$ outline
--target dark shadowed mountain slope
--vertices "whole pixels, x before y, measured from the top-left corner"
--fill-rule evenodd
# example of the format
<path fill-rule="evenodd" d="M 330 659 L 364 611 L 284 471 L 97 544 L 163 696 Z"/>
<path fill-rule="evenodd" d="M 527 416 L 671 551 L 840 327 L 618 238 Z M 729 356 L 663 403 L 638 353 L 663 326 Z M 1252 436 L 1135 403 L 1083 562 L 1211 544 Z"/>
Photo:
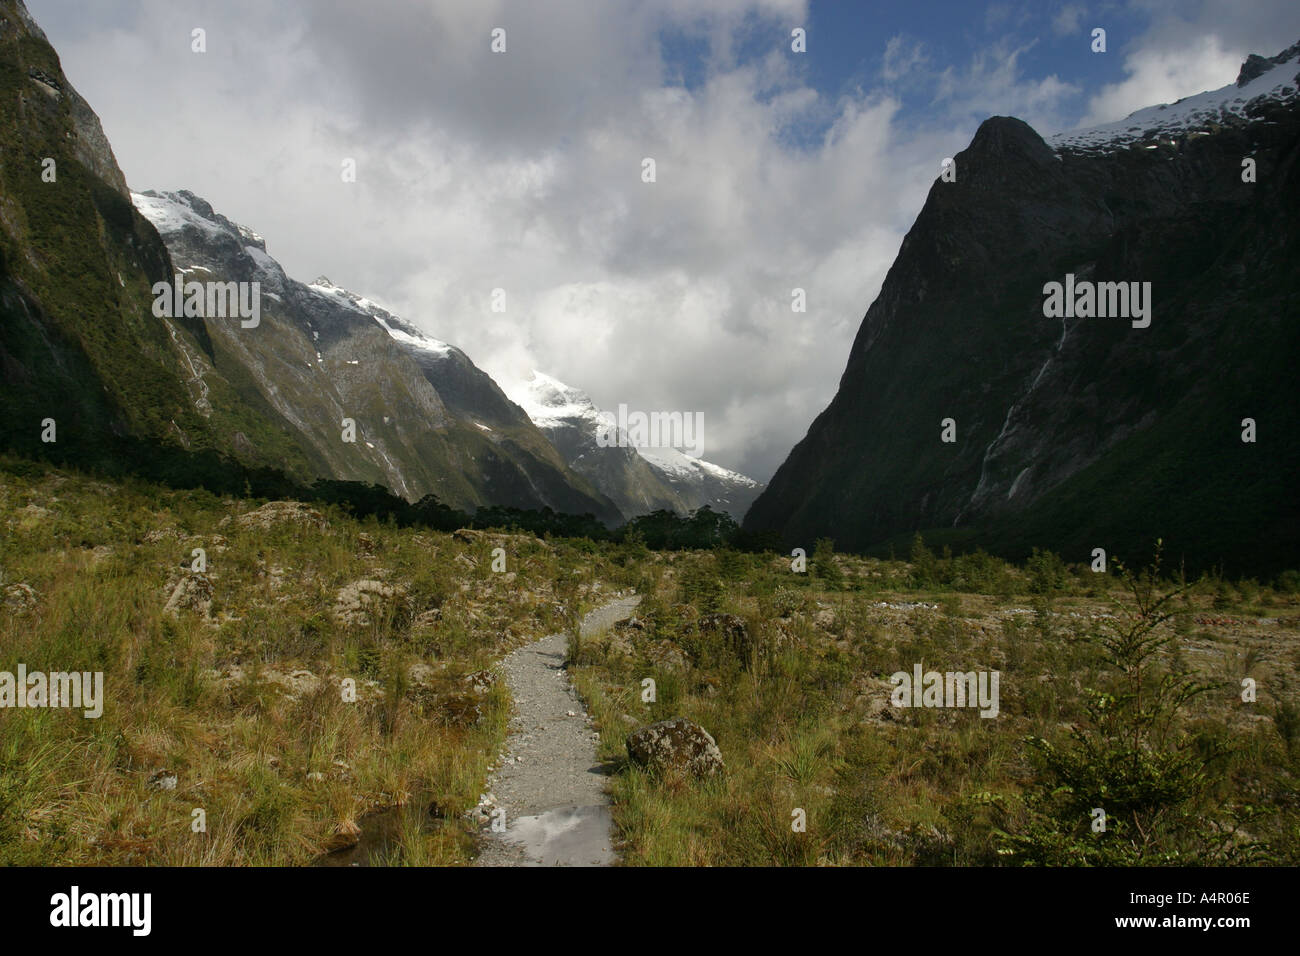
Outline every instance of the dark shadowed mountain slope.
<path fill-rule="evenodd" d="M 956 161 L 956 182 L 936 181 L 856 336 L 837 394 L 753 505 L 744 526 L 800 546 L 824 535 L 853 550 L 897 546 L 918 529 L 934 540 L 1020 553 L 1034 545 L 1061 550 L 1069 560 L 1086 560 L 1093 547 L 1132 556 L 1163 536 L 1171 553 L 1201 567 L 1222 561 L 1237 571 L 1295 565 L 1300 439 L 1293 370 L 1300 351 L 1300 269 L 1297 75 L 1300 46 L 1266 62 L 1249 61 L 1238 85 L 1136 113 L 1127 121 L 1046 141 L 1019 119 L 988 119 Z M 1043 286 L 1070 274 L 1080 281 L 1151 282 L 1150 327 L 1135 329 L 1127 318 L 1046 318 Z M 941 442 L 941 421 L 955 420 L 956 442 Z M 1241 441 L 1246 417 L 1257 423 L 1257 442 Z M 1243 182 L 1244 159 L 1255 160 L 1256 182 Z"/>

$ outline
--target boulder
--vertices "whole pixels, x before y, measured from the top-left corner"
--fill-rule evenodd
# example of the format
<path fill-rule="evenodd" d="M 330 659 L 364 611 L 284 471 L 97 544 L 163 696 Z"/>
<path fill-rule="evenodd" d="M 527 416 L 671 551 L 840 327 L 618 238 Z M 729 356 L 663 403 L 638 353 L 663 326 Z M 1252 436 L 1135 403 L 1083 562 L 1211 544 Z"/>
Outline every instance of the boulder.
<path fill-rule="evenodd" d="M 652 773 L 676 772 L 702 778 L 711 777 L 722 772 L 724 768 L 723 758 L 715 741 L 710 734 L 697 724 L 685 718 L 678 717 L 653 724 L 629 734 L 626 739 L 627 751 L 632 762 Z"/>
<path fill-rule="evenodd" d="M 475 545 L 486 544 L 492 548 L 500 547 L 510 552 L 512 548 L 523 545 L 540 547 L 549 550 L 553 550 L 551 545 L 534 535 L 528 534 L 486 532 L 477 529 L 461 528 L 452 533 L 453 539 L 466 544 Z"/>
<path fill-rule="evenodd" d="M 4 605 L 6 609 L 16 614 L 22 613 L 32 609 L 38 604 L 38 594 L 31 586 L 24 583 L 16 583 L 6 587 L 4 593 Z"/>
<path fill-rule="evenodd" d="M 210 617 L 213 595 L 213 585 L 206 574 L 195 573 L 182 576 L 173 589 L 164 608 L 164 612 L 176 618 L 182 610 L 192 611 L 206 618 Z"/>
<path fill-rule="evenodd" d="M 264 530 L 283 523 L 302 523 L 323 532 L 330 526 L 322 513 L 301 502 L 293 501 L 272 501 L 256 509 L 234 517 L 232 522 L 238 527 L 244 529 Z M 228 516 L 219 522 L 218 527 L 225 527 L 231 524 L 232 519 Z"/>
<path fill-rule="evenodd" d="M 372 615 L 383 604 L 389 602 L 400 602 L 405 598 L 406 588 L 402 585 L 389 585 L 377 580 L 363 579 L 348 584 L 338 591 L 333 614 L 336 621 L 343 626 L 365 626 L 370 624 Z"/>

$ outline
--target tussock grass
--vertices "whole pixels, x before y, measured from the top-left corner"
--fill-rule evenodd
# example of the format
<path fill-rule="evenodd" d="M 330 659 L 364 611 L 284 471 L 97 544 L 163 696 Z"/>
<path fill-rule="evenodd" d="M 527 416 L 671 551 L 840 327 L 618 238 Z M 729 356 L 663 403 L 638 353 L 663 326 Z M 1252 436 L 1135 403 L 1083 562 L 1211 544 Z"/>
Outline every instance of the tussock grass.
<path fill-rule="evenodd" d="M 351 518 L 339 510 L 321 509 L 329 529 L 291 522 L 245 527 L 234 519 L 262 504 L 134 482 L 110 484 L 66 472 L 6 467 L 0 458 L 0 602 L 15 585 L 33 590 L 34 602 L 8 603 L 0 617 L 0 671 L 103 671 L 105 703 L 98 720 L 67 709 L 0 709 L 0 864 L 302 865 L 348 838 L 368 810 L 436 801 L 441 817 L 401 834 L 390 861 L 411 865 L 463 863 L 473 857 L 477 831 L 461 815 L 476 804 L 491 762 L 504 740 L 510 697 L 501 684 L 477 693 L 464 680 L 519 644 L 563 627 L 575 610 L 601 602 L 600 580 L 622 581 L 631 572 L 608 563 L 609 544 L 588 549 L 512 538 L 505 575 L 490 572 L 490 544 Z M 177 584 L 192 574 L 193 548 L 205 548 L 211 604 L 163 610 Z M 340 589 L 362 580 L 382 582 L 393 594 L 366 606 L 364 619 L 344 620 L 335 614 Z M 357 702 L 344 702 L 340 681 L 356 680 Z M 206 831 L 194 832 L 195 810 L 205 814 Z M 174 789 L 159 787 L 158 777 L 175 776 Z"/>
<path fill-rule="evenodd" d="M 1091 734 L 1090 700 L 1132 678 L 1095 640 L 1123 604 L 1121 580 L 1037 552 L 1022 569 L 986 555 L 936 556 L 919 542 L 906 562 L 837 555 L 830 541 L 817 542 L 806 574 L 793 574 L 788 557 L 731 550 L 652 552 L 640 543 L 510 537 L 506 574 L 491 571 L 493 541 L 356 520 L 336 508 L 318 508 L 329 527 L 289 521 L 246 525 L 238 519 L 263 503 L 18 466 L 0 457 L 0 671 L 103 671 L 104 714 L 93 721 L 70 709 L 0 709 L 0 864 L 301 865 L 354 838 L 367 812 L 406 805 L 380 862 L 418 867 L 472 860 L 477 834 L 467 819 L 505 737 L 510 701 L 500 682 L 476 691 L 468 680 L 524 641 L 566 630 L 617 588 L 641 593 L 640 625 L 571 644 L 569 664 L 600 730 L 623 862 L 629 865 L 991 865 L 1011 861 L 1008 845 L 1072 853 L 1084 837 L 1048 826 L 1040 791 L 1051 780 L 1028 740 L 1067 752 L 1075 729 Z M 1295 705 L 1300 679 L 1300 577 L 1289 573 L 1270 583 L 1208 579 L 1171 602 L 1151 674 L 1208 685 L 1172 713 L 1171 737 L 1206 770 L 1193 799 L 1170 809 L 1162 851 L 1231 863 L 1300 861 L 1300 722 Z M 708 782 L 645 774 L 627 762 L 624 739 L 633 728 L 678 715 L 698 722 L 717 739 L 727 773 Z M 972 710 L 889 707 L 891 673 L 922 669 L 1001 672 L 1000 716 L 985 720 Z M 739 617 L 746 639 L 701 622 L 713 613 Z M 165 609 L 178 584 L 196 588 L 176 613 Z M 364 581 L 367 598 L 349 609 L 340 600 Z M 207 551 L 202 583 L 191 568 L 195 547 Z M 1258 701 L 1242 702 L 1243 679 L 1254 681 Z M 343 700 L 343 679 L 355 680 L 357 701 Z M 654 679 L 655 699 L 642 700 L 643 679 Z"/>
<path fill-rule="evenodd" d="M 939 559 L 920 548 L 920 563 L 839 556 L 824 542 L 806 574 L 792 574 L 788 558 L 747 556 L 743 573 L 727 575 L 716 553 L 661 555 L 641 577 L 643 629 L 628 629 L 584 646 L 576 677 L 602 733 L 601 756 L 621 769 L 612 779 L 615 819 L 626 865 L 995 865 L 1009 861 L 1005 835 L 1032 831 L 1033 792 L 1047 780 L 1024 741 L 1037 736 L 1068 747 L 1071 728 L 1086 724 L 1089 690 L 1115 685 L 1121 675 L 1092 640 L 1125 598 L 1118 577 L 1065 566 L 1056 556 L 1037 553 L 1023 570 L 986 556 Z M 1210 759 L 1202 798 L 1169 845 L 1226 862 L 1296 862 L 1300 853 L 1294 697 L 1300 653 L 1296 594 L 1259 585 L 1238 590 L 1208 580 L 1174 605 L 1177 613 L 1160 633 L 1177 635 L 1158 672 L 1193 674 L 1215 688 L 1179 708 L 1175 725 L 1186 747 Z M 651 776 L 627 765 L 624 736 L 637 726 L 679 715 L 698 722 L 715 737 L 726 761 L 725 778 L 704 782 Z M 1000 716 L 985 720 L 972 710 L 889 707 L 891 673 L 923 669 L 1001 672 Z M 704 641 L 692 625 L 707 608 L 738 615 L 759 644 L 758 664 L 749 670 Z M 1242 704 L 1240 678 L 1256 678 L 1260 703 Z M 1241 622 L 1189 629 L 1186 622 L 1222 614 Z M 1252 621 L 1245 600 L 1267 606 L 1274 621 Z M 659 699 L 642 702 L 641 680 L 654 678 Z M 1242 828 L 1235 838 L 1220 840 L 1225 818 Z M 681 648 L 684 660 L 667 664 L 662 646 Z M 803 833 L 792 827 L 797 810 L 807 823 Z M 1225 589 L 1241 602 L 1224 604 Z"/>

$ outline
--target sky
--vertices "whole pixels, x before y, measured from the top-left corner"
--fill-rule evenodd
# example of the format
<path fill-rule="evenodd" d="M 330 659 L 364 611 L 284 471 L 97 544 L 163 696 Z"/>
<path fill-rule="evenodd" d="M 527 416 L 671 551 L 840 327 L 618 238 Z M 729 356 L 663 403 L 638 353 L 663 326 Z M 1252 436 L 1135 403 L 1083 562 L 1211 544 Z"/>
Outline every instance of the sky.
<path fill-rule="evenodd" d="M 964 148 L 989 115 L 1019 116 L 1043 134 L 1118 120 L 1132 111 L 1232 83 L 1247 53 L 1275 54 L 1300 38 L 1300 5 L 1291 0 L 1184 0 L 816 2 L 805 0 L 277 0 L 26 0 L 58 53 L 66 75 L 97 112 L 131 189 L 191 190 L 260 235 L 289 275 L 309 283 L 321 274 L 460 348 L 509 392 L 535 368 L 585 391 L 602 408 L 703 413 L 703 457 L 766 482 L 834 394 L 854 336 L 944 160 Z M 1094 27 L 1106 30 L 1106 52 L 1092 52 Z M 793 289 L 804 289 L 806 312 L 792 311 Z M 206 53 L 192 50 L 194 29 L 205 32 Z M 505 52 L 490 49 L 497 28 L 505 30 Z M 646 158 L 655 160 L 655 182 L 642 180 Z M 504 289 L 504 311 L 492 311 L 494 289 Z M 804 30 L 805 51 L 793 51 L 795 29 Z M 346 160 L 355 162 L 355 182 L 342 176 Z"/>

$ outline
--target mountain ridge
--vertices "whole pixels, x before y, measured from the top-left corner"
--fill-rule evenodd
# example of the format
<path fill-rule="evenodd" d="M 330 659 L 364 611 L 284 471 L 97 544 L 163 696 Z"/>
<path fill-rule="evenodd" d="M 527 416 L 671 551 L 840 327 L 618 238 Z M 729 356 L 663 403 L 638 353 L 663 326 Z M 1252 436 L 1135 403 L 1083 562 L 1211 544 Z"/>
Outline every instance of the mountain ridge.
<path fill-rule="evenodd" d="M 259 282 L 263 303 L 260 326 L 247 330 L 229 319 L 205 318 L 213 364 L 236 380 L 240 394 L 271 407 L 291 425 L 318 463 L 319 476 L 380 483 L 411 501 L 433 493 L 446 505 L 464 510 L 495 505 L 593 514 L 608 524 L 619 517 L 612 505 L 568 468 L 530 421 L 461 350 L 430 338 L 372 301 L 321 278 L 310 284 L 292 279 L 266 250 L 265 241 L 256 232 L 217 213 L 208 202 L 188 191 L 133 193 L 136 207 L 154 224 L 186 281 Z M 355 442 L 340 438 L 344 420 L 355 422 Z"/>
<path fill-rule="evenodd" d="M 763 485 L 746 476 L 669 447 L 657 448 L 635 446 L 622 433 L 619 446 L 608 444 L 610 428 L 606 417 L 586 392 L 535 369 L 528 380 L 508 383 L 510 397 L 545 434 L 573 469 L 584 475 L 619 507 L 625 519 L 665 509 L 685 516 L 705 506 L 740 520 Z"/>
<path fill-rule="evenodd" d="M 1284 529 L 1295 526 L 1296 505 L 1284 488 L 1300 471 L 1285 357 L 1297 352 L 1296 206 L 1300 188 L 1296 162 L 1300 116 L 1288 75 L 1250 79 L 1279 93 L 1243 104 L 1243 115 L 1204 134 L 1128 141 L 1107 149 L 1054 147 L 1022 121 L 998 116 L 986 120 L 956 159 L 957 182 L 936 180 L 854 339 L 836 396 L 783 463 L 747 515 L 745 530 L 802 546 L 824 535 L 846 549 L 880 551 L 903 545 L 915 531 L 962 548 L 981 545 L 1017 556 L 1037 544 L 1084 560 L 1096 546 L 1114 553 L 1142 553 L 1163 536 L 1190 562 L 1246 569 L 1284 565 L 1295 553 Z M 1152 327 L 1133 330 L 1126 321 L 1045 318 L 1044 288 L 1070 274 L 1088 282 L 1150 280 L 1156 297 Z M 1270 438 L 1252 445 L 1239 441 L 1244 417 L 1267 418 Z M 1243 157 L 1257 161 L 1258 182 L 1243 182 Z M 955 442 L 942 442 L 941 422 L 955 422 Z"/>

